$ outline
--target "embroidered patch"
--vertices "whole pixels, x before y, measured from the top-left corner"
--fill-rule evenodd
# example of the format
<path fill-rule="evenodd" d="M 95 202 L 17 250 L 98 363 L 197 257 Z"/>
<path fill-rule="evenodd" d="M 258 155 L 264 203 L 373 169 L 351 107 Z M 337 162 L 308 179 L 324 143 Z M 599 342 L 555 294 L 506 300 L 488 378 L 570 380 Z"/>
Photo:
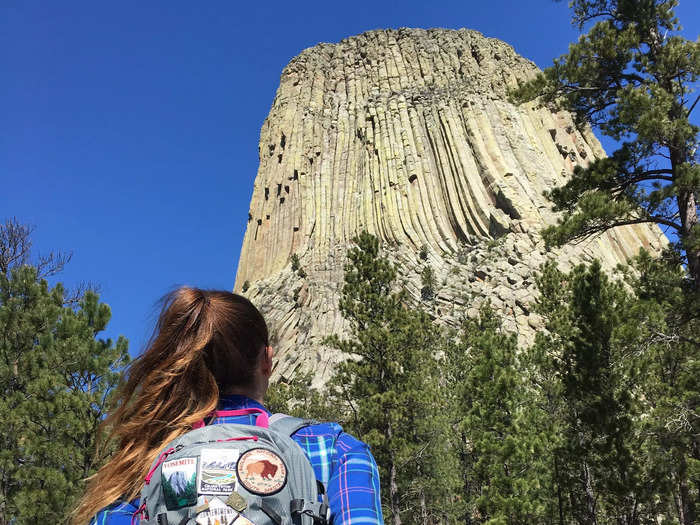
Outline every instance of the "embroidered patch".
<path fill-rule="evenodd" d="M 194 518 L 199 525 L 229 525 L 235 520 L 238 515 L 236 511 L 227 505 L 217 497 L 204 500 L 208 503 L 208 510 L 200 513 Z"/>
<path fill-rule="evenodd" d="M 236 485 L 236 465 L 240 455 L 240 451 L 236 449 L 201 449 L 200 474 L 198 492 L 202 494 L 223 495 L 227 495 L 235 491 Z"/>
<path fill-rule="evenodd" d="M 287 477 L 287 470 L 282 458 L 275 453 L 267 449 L 255 448 L 247 451 L 240 458 L 238 462 L 237 469 L 238 478 L 242 486 L 252 493 L 260 495 L 268 495 L 273 494 L 279 491 L 284 487 Z"/>
<path fill-rule="evenodd" d="M 236 492 L 232 492 L 226 500 L 226 504 L 235 509 L 236 511 L 241 512 L 245 511 L 247 507 L 247 503 L 244 497 Z"/>
<path fill-rule="evenodd" d="M 197 504 L 196 477 L 197 479 L 197 458 L 183 458 L 163 462 L 161 469 L 161 485 L 167 510 L 175 510 L 187 506 L 191 506 Z"/>

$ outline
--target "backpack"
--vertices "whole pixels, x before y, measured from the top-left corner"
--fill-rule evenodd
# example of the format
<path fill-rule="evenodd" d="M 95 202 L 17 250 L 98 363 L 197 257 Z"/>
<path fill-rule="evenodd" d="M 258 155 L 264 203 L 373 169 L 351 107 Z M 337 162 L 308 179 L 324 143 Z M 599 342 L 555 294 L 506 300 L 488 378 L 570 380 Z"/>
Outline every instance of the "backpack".
<path fill-rule="evenodd" d="M 141 505 L 132 518 L 132 525 L 138 516 L 144 525 L 325 525 L 329 517 L 329 509 L 324 487 L 316 478 L 312 465 L 300 447 L 290 436 L 313 422 L 279 414 L 268 417 L 267 413 L 256 407 L 239 410 L 218 411 L 212 414 L 216 417 L 258 414 L 255 425 L 229 423 L 206 426 L 202 420 L 194 429 L 170 442 L 152 465 L 145 479 L 141 495 Z M 319 494 L 323 497 L 323 503 L 319 502 Z"/>

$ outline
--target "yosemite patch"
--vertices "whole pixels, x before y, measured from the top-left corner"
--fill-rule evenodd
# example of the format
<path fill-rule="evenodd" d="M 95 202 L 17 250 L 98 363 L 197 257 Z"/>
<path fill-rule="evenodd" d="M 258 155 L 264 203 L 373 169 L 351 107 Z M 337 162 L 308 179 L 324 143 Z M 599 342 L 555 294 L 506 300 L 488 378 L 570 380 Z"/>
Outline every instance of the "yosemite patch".
<path fill-rule="evenodd" d="M 197 458 L 182 458 L 164 462 L 161 469 L 161 484 L 167 510 L 175 510 L 187 506 L 191 506 L 197 503 L 197 499 L 196 480 L 197 476 Z"/>
<path fill-rule="evenodd" d="M 238 478 L 242 486 L 250 492 L 259 495 L 268 495 L 276 493 L 284 487 L 287 477 L 286 467 L 281 457 L 275 453 L 269 450 L 261 448 L 255 448 L 249 450 L 242 455 L 238 461 L 237 470 Z"/>

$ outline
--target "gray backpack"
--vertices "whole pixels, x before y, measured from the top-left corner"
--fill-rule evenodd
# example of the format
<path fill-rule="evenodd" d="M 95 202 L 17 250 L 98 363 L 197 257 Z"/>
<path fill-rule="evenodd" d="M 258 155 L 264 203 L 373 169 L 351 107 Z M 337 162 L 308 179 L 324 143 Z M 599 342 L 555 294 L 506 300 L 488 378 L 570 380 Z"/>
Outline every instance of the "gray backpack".
<path fill-rule="evenodd" d="M 261 410 L 252 408 L 232 411 L 216 411 L 215 416 L 233 416 L 258 413 L 256 425 L 234 424 L 221 424 L 206 426 L 202 422 L 193 430 L 172 441 L 152 464 L 141 492 L 141 505 L 131 522 L 139 515 L 144 525 L 325 525 L 330 515 L 323 485 L 316 480 L 313 468 L 301 448 L 290 436 L 313 422 L 279 414 L 269 417 Z M 323 497 L 323 502 L 319 502 L 319 494 Z"/>

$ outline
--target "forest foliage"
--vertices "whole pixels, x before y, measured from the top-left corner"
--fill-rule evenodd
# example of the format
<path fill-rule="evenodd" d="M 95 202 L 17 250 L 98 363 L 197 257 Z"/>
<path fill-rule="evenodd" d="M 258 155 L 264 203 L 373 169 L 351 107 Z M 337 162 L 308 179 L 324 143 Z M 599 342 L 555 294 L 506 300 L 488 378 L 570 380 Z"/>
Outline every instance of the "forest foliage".
<path fill-rule="evenodd" d="M 380 469 L 386 523 L 597 524 L 695 523 L 700 471 L 699 429 L 700 329 L 697 315 L 687 315 L 695 294 L 689 291 L 687 274 L 674 258 L 653 258 L 644 251 L 631 264 L 608 276 L 597 261 L 564 272 L 550 260 L 536 278 L 540 295 L 534 307 L 546 323 L 531 347 L 519 347 L 515 335 L 504 332 L 497 314 L 487 303 L 476 318 L 465 318 L 458 330 L 441 330 L 420 304 L 408 306 L 405 291 L 396 283 L 396 271 L 375 237 L 363 232 L 349 251 L 340 309 L 350 326 L 347 337 L 329 336 L 327 343 L 347 356 L 323 391 L 312 389 L 310 375 L 277 385 L 270 392 L 276 409 L 341 421 L 346 430 L 370 444 Z"/>
<path fill-rule="evenodd" d="M 61 523 L 82 492 L 84 478 L 95 472 L 100 460 L 97 448 L 97 430 L 107 412 L 111 395 L 120 380 L 122 370 L 128 361 L 127 342 L 122 336 L 116 342 L 98 337 L 110 319 L 110 307 L 100 302 L 97 293 L 88 289 L 68 291 L 60 283 L 50 286 L 46 279 L 61 270 L 71 257 L 56 253 L 33 259 L 31 251 L 31 229 L 15 220 L 9 220 L 0 225 L 0 392 L 0 525 L 49 522 Z"/>

